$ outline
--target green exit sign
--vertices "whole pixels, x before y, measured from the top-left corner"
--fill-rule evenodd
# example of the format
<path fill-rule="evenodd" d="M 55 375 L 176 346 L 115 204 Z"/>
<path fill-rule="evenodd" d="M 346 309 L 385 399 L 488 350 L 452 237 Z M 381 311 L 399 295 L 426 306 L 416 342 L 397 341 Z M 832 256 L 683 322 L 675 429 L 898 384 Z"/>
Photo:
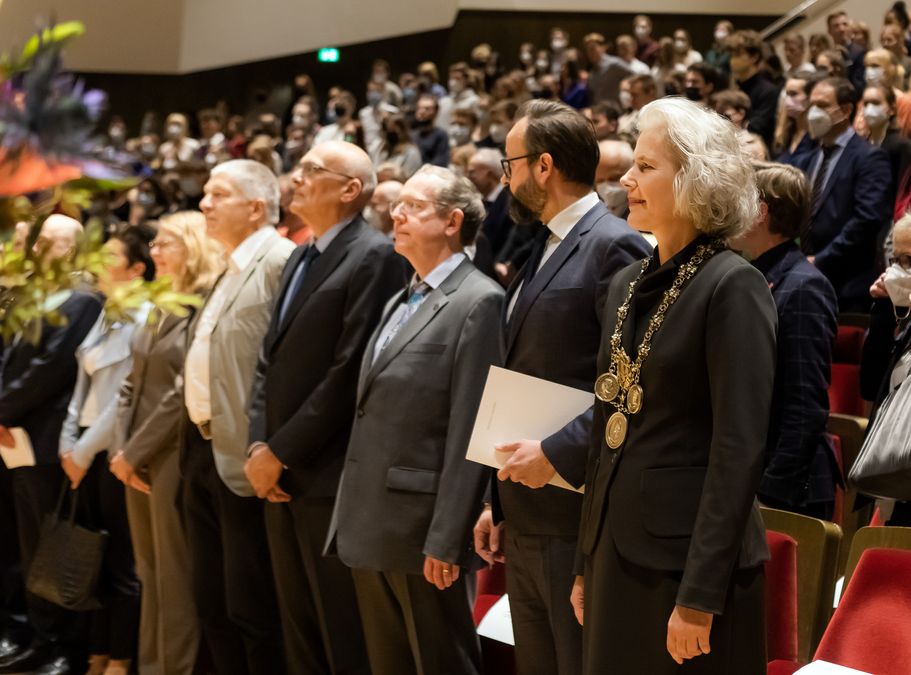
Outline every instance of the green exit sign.
<path fill-rule="evenodd" d="M 323 48 L 318 50 L 318 58 L 319 62 L 328 63 L 338 63 L 340 54 L 338 48 Z"/>

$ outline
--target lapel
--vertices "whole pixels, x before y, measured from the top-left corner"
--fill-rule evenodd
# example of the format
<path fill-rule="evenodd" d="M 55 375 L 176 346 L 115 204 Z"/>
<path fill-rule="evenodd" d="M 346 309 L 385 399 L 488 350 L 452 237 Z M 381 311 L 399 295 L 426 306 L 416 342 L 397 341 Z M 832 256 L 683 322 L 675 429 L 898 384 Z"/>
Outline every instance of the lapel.
<path fill-rule="evenodd" d="M 600 202 L 594 206 L 579 220 L 545 263 L 534 275 L 527 288 L 523 288 L 514 308 L 507 326 L 507 339 L 504 357 L 508 355 L 514 344 L 520 328 L 530 309 L 539 295 L 545 290 L 552 279 L 577 249 L 582 237 L 588 232 L 599 219 L 608 213 L 604 204 Z M 511 285 L 511 291 L 515 292 Z"/>
<path fill-rule="evenodd" d="M 280 340 L 310 295 L 316 290 L 347 256 L 352 244 L 358 237 L 366 226 L 361 216 L 357 216 L 348 226 L 344 227 L 330 243 L 326 250 L 311 262 L 297 294 L 288 309 L 284 321 L 280 324 L 272 346 L 274 348 Z M 276 313 L 280 306 L 276 305 Z"/>
<path fill-rule="evenodd" d="M 865 144 L 856 134 L 850 138 L 837 159 L 830 176 L 823 189 L 823 191 L 816 202 L 816 207 L 812 215 L 815 216 L 827 199 L 835 185 L 839 183 L 849 164 L 853 162 L 854 149 L 856 140 Z M 814 152 L 813 157 L 817 157 Z"/>
<path fill-rule="evenodd" d="M 310 244 L 300 245 L 293 250 L 283 270 L 279 283 L 277 294 L 265 339 L 266 351 L 269 352 L 277 337 L 279 326 L 278 326 L 280 311 L 284 302 L 284 298 L 293 275 L 300 261 Z"/>
<path fill-rule="evenodd" d="M 363 382 L 359 398 L 367 392 L 371 383 L 375 378 L 434 318 L 449 302 L 448 296 L 458 289 L 465 278 L 475 269 L 473 263 L 466 257 L 441 285 L 430 293 L 412 317 L 403 325 L 369 368 Z M 372 351 L 367 353 L 369 359 L 372 355 Z M 378 337 L 379 328 L 374 338 Z M 393 303 L 393 308 L 399 303 Z M 385 320 L 379 326 L 385 325 Z"/>
<path fill-rule="evenodd" d="M 239 274 L 230 288 L 226 290 L 228 296 L 215 322 L 212 332 L 214 334 L 222 318 L 228 313 L 240 294 L 242 290 L 257 269 L 261 260 L 273 246 L 280 235 L 273 231 L 261 244 L 250 262 Z"/>

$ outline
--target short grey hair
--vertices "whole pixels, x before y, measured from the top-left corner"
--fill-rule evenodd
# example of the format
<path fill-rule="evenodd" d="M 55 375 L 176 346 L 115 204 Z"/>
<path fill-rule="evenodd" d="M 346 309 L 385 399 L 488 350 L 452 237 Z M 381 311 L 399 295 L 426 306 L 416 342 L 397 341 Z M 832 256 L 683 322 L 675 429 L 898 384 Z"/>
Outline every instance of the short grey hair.
<path fill-rule="evenodd" d="M 220 176 L 229 180 L 247 200 L 261 200 L 265 203 L 266 220 L 268 225 L 274 225 L 278 223 L 280 216 L 280 189 L 278 178 L 269 168 L 258 162 L 246 159 L 236 159 L 227 161 L 216 166 L 211 170 L 210 177 L 214 178 Z"/>
<path fill-rule="evenodd" d="M 667 136 L 667 142 L 680 167 L 674 179 L 675 214 L 689 219 L 697 229 L 706 234 L 728 240 L 736 237 L 748 230 L 758 215 L 758 193 L 750 161 L 742 149 L 734 125 L 723 117 L 679 96 L 654 101 L 641 108 L 638 120 L 639 134 L 648 129 L 663 128 Z"/>
<path fill-rule="evenodd" d="M 434 199 L 438 215 L 445 217 L 455 209 L 459 209 L 463 214 L 463 220 L 460 233 L 460 242 L 466 246 L 474 243 L 481 225 L 486 217 L 486 213 L 480 193 L 471 181 L 463 176 L 459 176 L 447 168 L 425 164 L 412 177 L 423 175 L 435 177 L 443 183 L 438 189 Z"/>
<path fill-rule="evenodd" d="M 500 150 L 493 148 L 482 148 L 477 150 L 471 158 L 481 164 L 486 168 L 490 169 L 495 176 L 499 178 L 503 175 L 503 171 L 501 161 L 504 157 Z"/>
<path fill-rule="evenodd" d="M 599 142 L 599 148 L 602 160 L 607 159 L 616 159 L 620 164 L 620 169 L 625 172 L 631 168 L 634 162 L 634 153 L 632 148 L 628 142 L 624 141 L 607 139 Z"/>

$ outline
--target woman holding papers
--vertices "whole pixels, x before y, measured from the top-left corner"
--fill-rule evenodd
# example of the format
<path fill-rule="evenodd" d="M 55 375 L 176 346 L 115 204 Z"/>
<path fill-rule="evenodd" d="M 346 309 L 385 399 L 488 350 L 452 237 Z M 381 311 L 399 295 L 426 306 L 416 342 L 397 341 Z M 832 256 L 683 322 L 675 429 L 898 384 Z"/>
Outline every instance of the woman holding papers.
<path fill-rule="evenodd" d="M 757 192 L 750 167 L 741 154 L 734 128 L 721 117 L 683 99 L 662 99 L 642 108 L 634 165 L 621 181 L 629 196 L 631 226 L 653 232 L 659 243 L 654 256 L 615 275 L 605 305 L 591 449 L 579 542 L 578 577 L 571 597 L 579 620 L 584 622 L 584 673 L 698 673 L 751 675 L 765 673 L 763 563 L 768 555 L 755 493 L 761 476 L 775 365 L 776 309 L 763 275 L 726 247 L 727 239 L 750 227 L 757 214 Z"/>
<path fill-rule="evenodd" d="M 119 387 L 131 368 L 134 339 L 138 328 L 146 319 L 149 307 L 143 307 L 127 320 L 116 320 L 103 312 L 76 352 L 79 368 L 77 381 L 60 437 L 61 464 L 74 489 L 81 485 L 79 504 L 89 526 L 107 531 L 109 535 L 99 583 L 98 594 L 103 606 L 92 614 L 91 623 L 89 675 L 124 675 L 128 674 L 137 636 L 140 602 L 140 584 L 135 574 L 123 486 L 109 473 L 107 451 L 112 449 Z M 154 265 L 150 256 L 149 243 L 155 233 L 148 227 L 129 227 L 111 238 L 104 246 L 112 256 L 105 275 L 99 280 L 99 287 L 105 295 L 111 295 L 117 286 L 139 278 L 151 279 L 154 275 Z"/>

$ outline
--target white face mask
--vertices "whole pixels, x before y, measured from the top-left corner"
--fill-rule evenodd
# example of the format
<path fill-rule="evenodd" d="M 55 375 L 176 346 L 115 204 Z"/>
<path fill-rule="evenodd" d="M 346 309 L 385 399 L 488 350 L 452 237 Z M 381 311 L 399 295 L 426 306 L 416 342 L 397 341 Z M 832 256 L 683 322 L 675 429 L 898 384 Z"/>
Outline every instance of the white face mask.
<path fill-rule="evenodd" d="M 642 39 L 650 35 L 650 30 L 647 26 L 639 25 L 634 28 L 634 32 L 637 38 Z"/>
<path fill-rule="evenodd" d="M 504 144 L 506 138 L 507 132 L 504 125 L 495 123 L 489 126 L 489 134 L 492 141 L 498 145 Z"/>
<path fill-rule="evenodd" d="M 459 94 L 464 90 L 464 86 L 461 80 L 455 78 L 451 78 L 448 82 L 448 86 L 450 93 L 454 94 Z"/>
<path fill-rule="evenodd" d="M 798 117 L 806 111 L 806 99 L 793 96 L 786 96 L 785 103 L 785 107 L 787 115 L 792 118 Z"/>
<path fill-rule="evenodd" d="M 872 66 L 865 69 L 864 73 L 865 81 L 869 84 L 881 83 L 884 79 L 885 74 L 885 70 L 881 67 Z"/>
<path fill-rule="evenodd" d="M 686 41 L 682 39 L 678 39 L 674 41 L 674 48 L 677 53 L 685 54 L 688 50 L 688 45 Z"/>
<path fill-rule="evenodd" d="M 863 110 L 863 116 L 869 126 L 875 128 L 879 128 L 888 122 L 889 116 L 885 106 L 870 103 L 865 106 Z"/>
<path fill-rule="evenodd" d="M 538 59 L 535 64 L 537 69 L 541 71 L 546 71 L 549 67 L 549 62 L 545 59 Z"/>
<path fill-rule="evenodd" d="M 620 106 L 624 109 L 628 109 L 632 108 L 633 102 L 631 93 L 627 91 L 619 91 L 619 100 Z"/>
<path fill-rule="evenodd" d="M 714 38 L 716 42 L 721 43 L 725 41 L 728 37 L 728 32 L 724 30 L 716 30 L 714 33 Z"/>
<path fill-rule="evenodd" d="M 567 47 L 567 41 L 562 38 L 555 38 L 551 43 L 551 49 L 555 52 L 559 52 L 563 50 Z"/>
<path fill-rule="evenodd" d="M 886 271 L 884 277 L 884 284 L 891 300 L 895 307 L 911 307 L 911 272 L 907 271 L 898 264 L 894 262 Z"/>
<path fill-rule="evenodd" d="M 609 210 L 618 217 L 622 217 L 626 210 L 628 205 L 628 198 L 626 190 L 616 181 L 604 181 L 597 184 L 597 190 L 598 194 Z"/>
<path fill-rule="evenodd" d="M 180 124 L 172 124 L 167 127 L 167 133 L 168 137 L 173 138 L 177 138 L 181 136 L 183 128 Z"/>
<path fill-rule="evenodd" d="M 458 124 L 452 124 L 449 128 L 449 136 L 451 141 L 456 145 L 465 145 L 470 139 L 471 130 L 467 126 Z"/>
<path fill-rule="evenodd" d="M 815 105 L 810 107 L 807 115 L 808 131 L 809 135 L 816 141 L 826 135 L 833 127 L 833 121 L 828 112 Z"/>

